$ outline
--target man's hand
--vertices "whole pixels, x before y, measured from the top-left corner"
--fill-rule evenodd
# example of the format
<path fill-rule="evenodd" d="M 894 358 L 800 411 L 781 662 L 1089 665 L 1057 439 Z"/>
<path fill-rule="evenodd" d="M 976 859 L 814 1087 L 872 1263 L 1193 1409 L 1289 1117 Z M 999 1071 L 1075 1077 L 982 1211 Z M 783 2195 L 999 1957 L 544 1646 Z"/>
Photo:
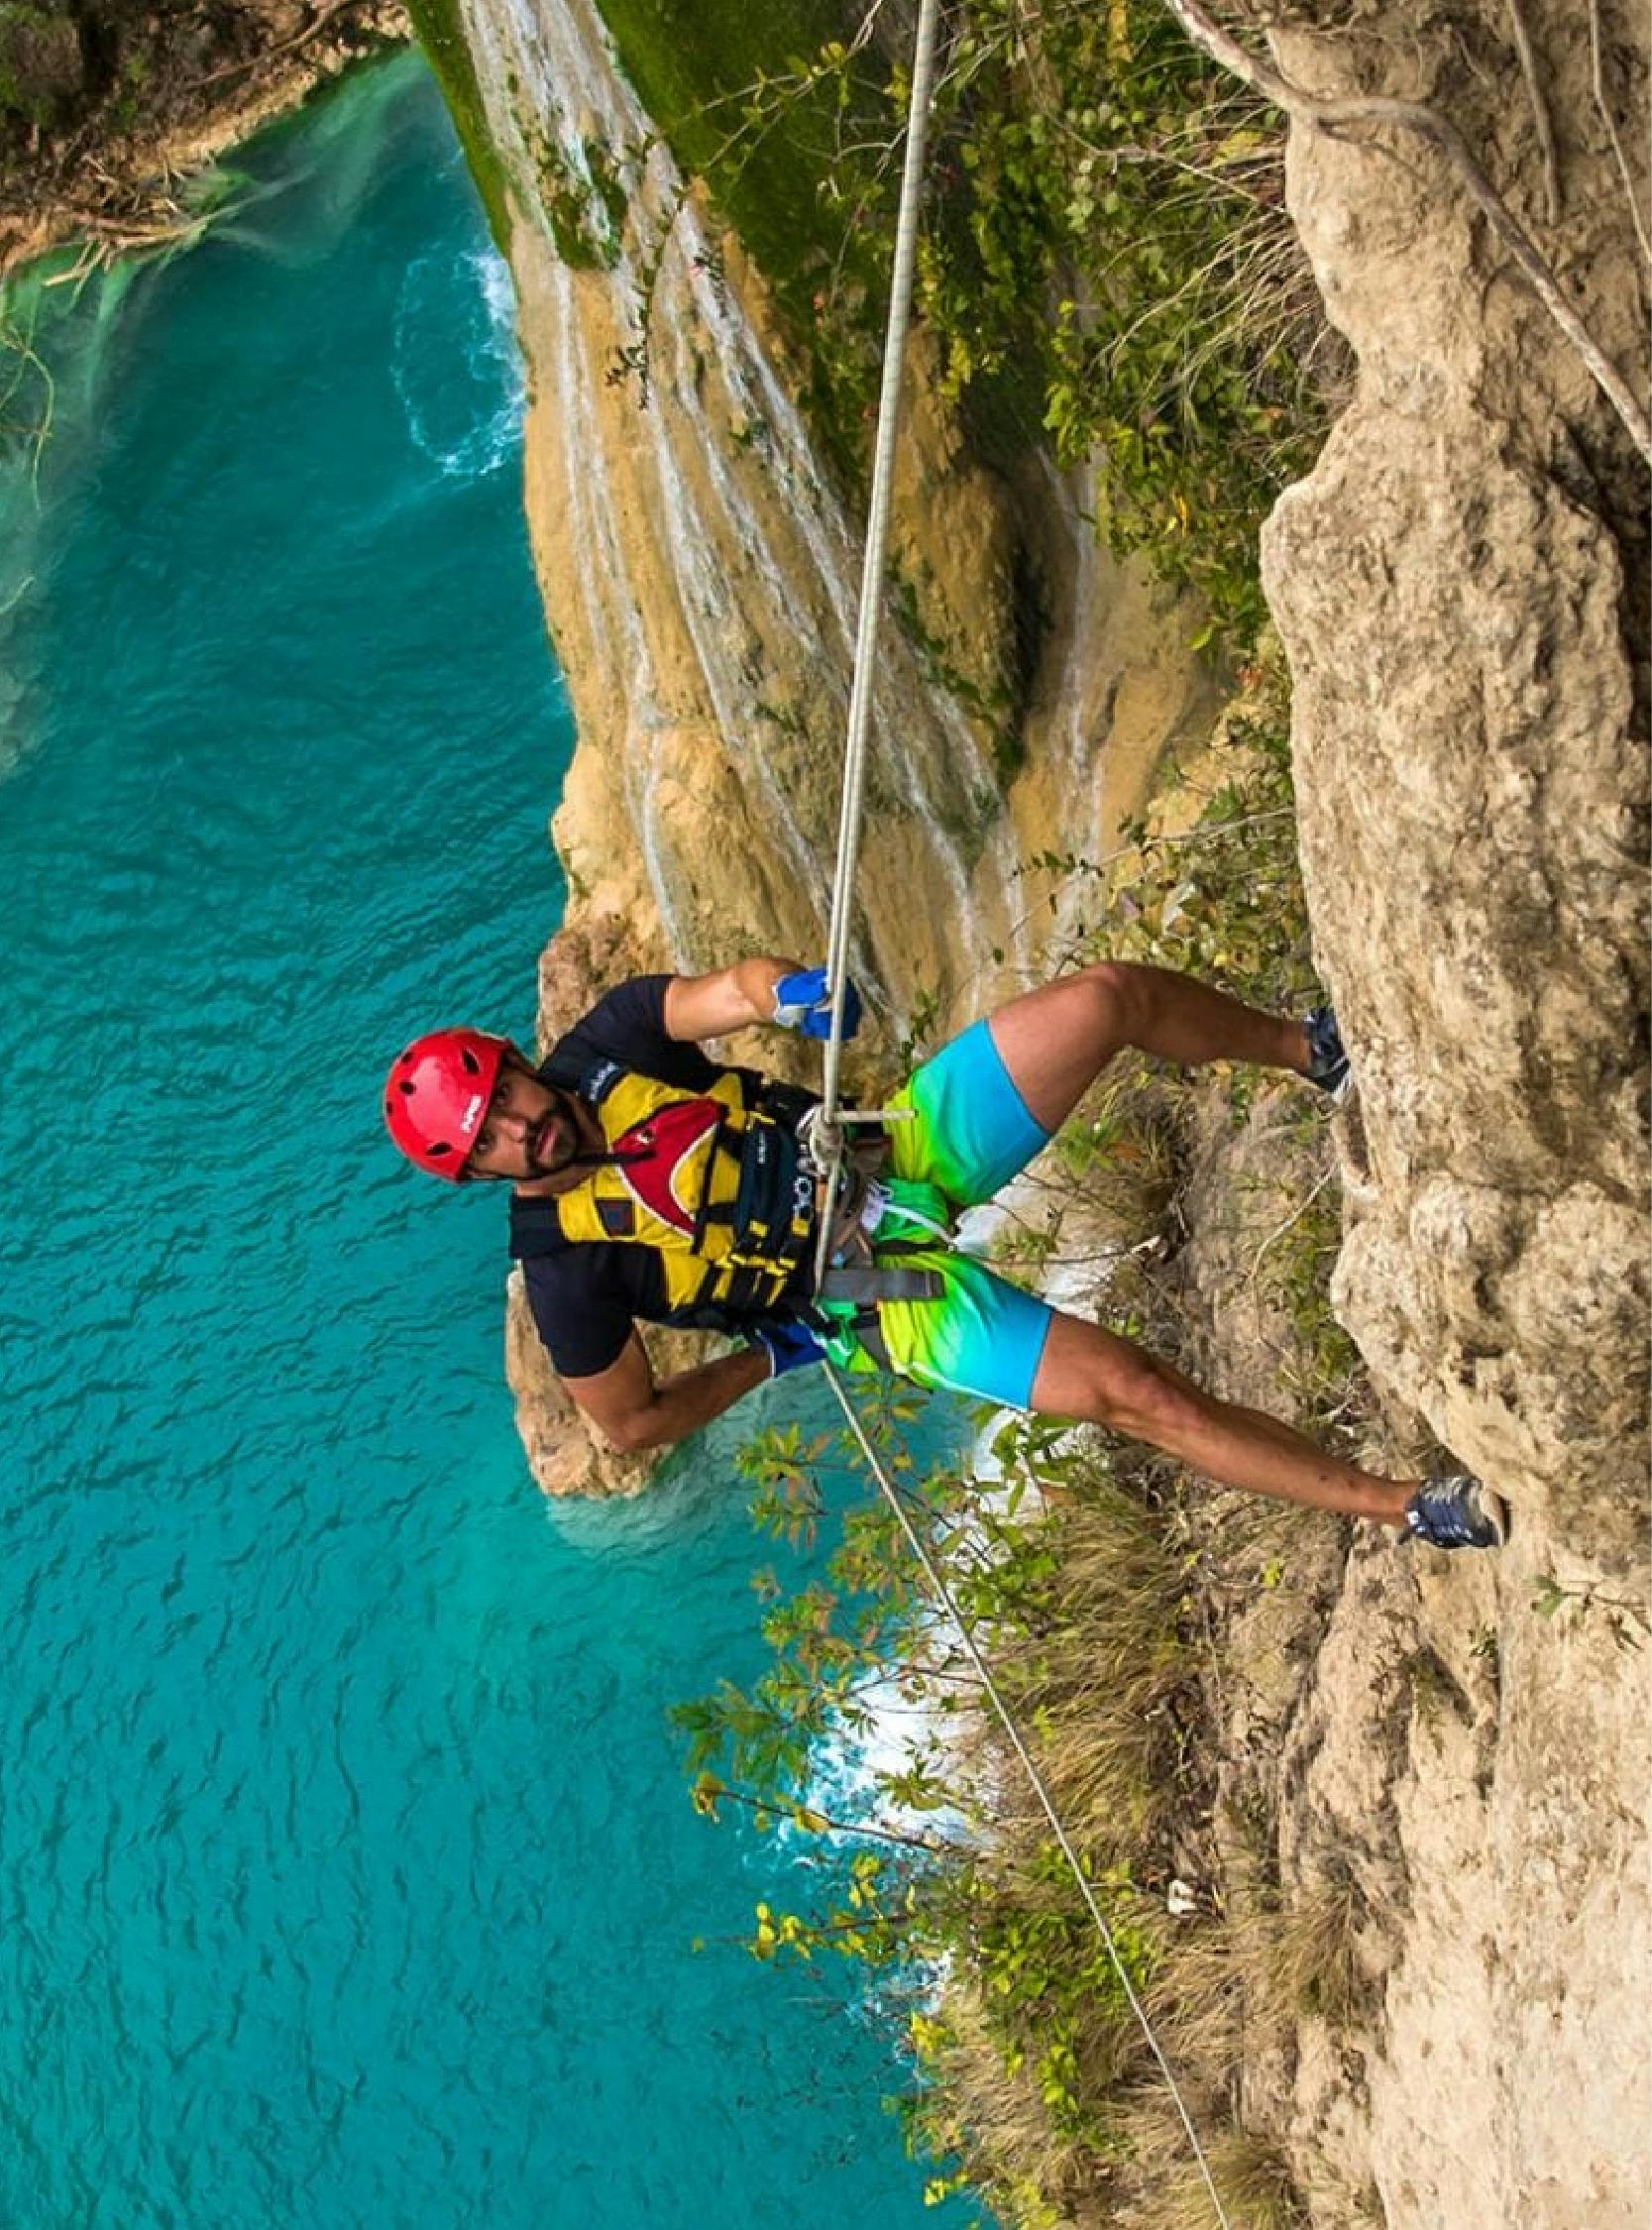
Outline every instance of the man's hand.
<path fill-rule="evenodd" d="M 809 1038 L 824 1041 L 830 1036 L 831 1000 L 826 968 L 820 966 L 785 975 L 775 984 L 772 1020 L 779 1027 L 796 1031 Z M 860 997 L 851 979 L 844 986 L 843 1034 L 846 1039 L 856 1036 L 862 1013 Z"/>
<path fill-rule="evenodd" d="M 804 1323 L 785 1321 L 756 1329 L 752 1335 L 755 1346 L 761 1348 L 769 1357 L 771 1378 L 777 1378 L 795 1370 L 819 1364 L 826 1359 L 826 1343 L 822 1337 Z"/>

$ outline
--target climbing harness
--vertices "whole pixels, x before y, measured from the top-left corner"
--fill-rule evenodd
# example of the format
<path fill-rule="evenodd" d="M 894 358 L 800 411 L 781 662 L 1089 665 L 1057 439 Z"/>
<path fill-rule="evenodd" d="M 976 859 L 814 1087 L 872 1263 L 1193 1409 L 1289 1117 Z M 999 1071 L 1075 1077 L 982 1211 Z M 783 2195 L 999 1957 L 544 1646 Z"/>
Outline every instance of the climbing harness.
<path fill-rule="evenodd" d="M 522 1261 L 577 1243 L 638 1244 L 656 1254 L 664 1276 L 666 1303 L 675 1311 L 715 1307 L 734 1312 L 777 1308 L 809 1256 L 815 1230 L 816 1175 L 806 1162 L 796 1128 L 813 1095 L 730 1068 L 700 1090 L 683 1089 L 608 1060 L 583 1073 L 577 1091 L 602 1128 L 605 1149 L 576 1187 L 555 1195 L 513 1194 L 511 1206 L 511 1255 Z"/>
<path fill-rule="evenodd" d="M 825 1332 L 846 1326 L 877 1352 L 876 1312 L 879 1301 L 937 1299 L 943 1282 L 936 1272 L 903 1266 L 875 1237 L 890 1200 L 881 1172 L 888 1152 L 881 1128 L 858 1130 L 853 1154 L 829 1180 L 817 1153 L 814 1125 L 820 1106 L 812 1093 L 741 1068 L 725 1068 L 702 1088 L 678 1086 L 606 1059 L 581 1067 L 553 1057 L 541 1072 L 544 1081 L 576 1093 L 602 1129 L 603 1151 L 578 1157 L 586 1171 L 577 1186 L 555 1194 L 513 1193 L 510 1206 L 510 1253 L 527 1262 L 581 1243 L 634 1244 L 657 1257 L 672 1321 L 733 1331 L 754 1310 L 805 1315 Z M 804 1275 L 820 1221 L 825 1225 L 830 1261 L 806 1297 Z"/>
<path fill-rule="evenodd" d="M 812 1150 L 826 1172 L 828 1199 L 836 1200 L 844 1166 L 852 1157 L 843 1126 L 858 1119 L 839 1104 L 839 1078 L 848 973 L 849 919 L 857 858 L 871 710 L 871 687 L 886 558 L 890 502 L 938 15 L 938 0 L 922 0 L 916 36 L 905 154 L 850 700 L 827 963 L 832 1018 L 826 1046 L 823 1101 L 811 1124 Z M 1221 2230 L 1232 2229 L 1185 2102 L 1156 2038 L 1078 1855 L 968 1624 L 862 1426 L 838 1372 L 828 1359 L 825 1372 L 859 1449 L 940 1606 L 955 1629 L 1046 1816 L 1141 2031 L 1170 2092 Z M 823 1216 L 817 1246 L 817 1283 L 832 1267 L 833 1234 L 841 1219 Z"/>

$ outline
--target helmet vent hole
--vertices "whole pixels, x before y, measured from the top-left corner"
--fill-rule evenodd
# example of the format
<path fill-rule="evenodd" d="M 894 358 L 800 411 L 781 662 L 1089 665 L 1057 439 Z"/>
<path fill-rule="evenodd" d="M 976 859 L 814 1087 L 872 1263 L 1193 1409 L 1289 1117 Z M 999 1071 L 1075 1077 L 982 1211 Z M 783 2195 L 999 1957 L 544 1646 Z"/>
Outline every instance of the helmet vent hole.
<path fill-rule="evenodd" d="M 415 1085 L 407 1079 L 399 1079 L 398 1084 L 398 1089 L 404 1096 L 411 1097 L 415 1092 Z"/>
<path fill-rule="evenodd" d="M 462 1060 L 468 1072 L 474 1075 L 481 1073 L 481 1064 L 474 1053 L 465 1048 L 462 1053 Z"/>
<path fill-rule="evenodd" d="M 453 1153 L 454 1149 L 446 1143 L 431 1143 L 425 1150 L 432 1157 L 446 1157 Z"/>

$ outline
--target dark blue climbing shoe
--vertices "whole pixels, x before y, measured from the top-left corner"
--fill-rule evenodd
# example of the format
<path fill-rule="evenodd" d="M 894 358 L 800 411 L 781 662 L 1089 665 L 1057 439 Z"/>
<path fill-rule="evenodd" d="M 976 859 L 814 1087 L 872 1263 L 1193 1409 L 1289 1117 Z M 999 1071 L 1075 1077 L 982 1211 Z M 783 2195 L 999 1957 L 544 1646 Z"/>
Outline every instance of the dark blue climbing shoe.
<path fill-rule="evenodd" d="M 1407 1537 L 1444 1550 L 1501 1547 L 1508 1533 L 1508 1509 L 1503 1500 L 1471 1475 L 1453 1475 L 1427 1481 L 1412 1498 L 1405 1510 Z"/>
<path fill-rule="evenodd" d="M 1310 1063 L 1307 1078 L 1340 1105 L 1352 1090 L 1351 1068 L 1333 1009 L 1328 1005 L 1313 1009 L 1303 1020 L 1309 1047 Z"/>

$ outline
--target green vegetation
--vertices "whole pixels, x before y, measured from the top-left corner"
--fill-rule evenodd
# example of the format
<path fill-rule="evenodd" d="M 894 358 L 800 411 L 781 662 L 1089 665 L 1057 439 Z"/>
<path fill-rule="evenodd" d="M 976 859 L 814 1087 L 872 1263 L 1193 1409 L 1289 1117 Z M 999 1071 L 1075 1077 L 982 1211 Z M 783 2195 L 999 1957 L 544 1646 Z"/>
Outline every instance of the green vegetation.
<path fill-rule="evenodd" d="M 1006 2225 L 1038 2226 L 1117 2207 L 1157 2230 L 1205 2221 L 1208 2208 L 1112 1964 L 1044 1822 L 992 1728 L 969 1660 L 924 1602 L 893 1515 L 876 1498 L 832 1520 L 829 1481 L 856 1462 L 846 1441 L 794 1427 L 768 1433 L 744 1457 L 758 1526 L 783 1545 L 836 1524 L 824 1572 L 788 1585 L 783 1551 L 755 1579 L 771 1660 L 761 1678 L 679 1707 L 695 1803 L 711 1819 L 734 1808 L 786 1841 L 788 1893 L 757 1904 L 749 1948 L 765 1963 L 851 1959 L 904 2022 L 911 2049 L 910 2137 L 937 2161 L 932 2196 L 977 2181 Z M 942 389 L 982 453 L 1002 461 L 1040 446 L 1097 465 L 1103 528 L 1208 598 L 1214 623 L 1249 645 L 1261 617 L 1254 540 L 1262 512 L 1319 436 L 1311 364 L 1323 328 L 1281 213 L 1274 124 L 1206 64 L 1146 0 L 1042 9 L 1035 33 L 1015 0 L 971 0 L 957 12 L 936 105 L 935 176 L 918 281 Z M 1266 1807 L 1251 1822 L 1262 1891 L 1240 1929 L 1177 1875 L 1210 1835 L 1211 1786 L 1201 1749 L 1210 1517 L 1191 1518 L 1172 1466 L 1026 1419 L 1000 1431 L 989 1467 L 923 1474 L 902 1443 L 916 1397 L 876 1381 L 867 1425 L 989 1656 L 1204 2131 L 1232 2218 L 1252 2230 L 1285 2230 L 1301 2218 L 1286 2169 L 1263 2144 L 1227 2129 L 1245 2022 L 1350 2015 L 1363 1990 L 1357 1890 L 1342 1878 L 1282 1896 Z M 758 14 L 726 0 L 601 0 L 619 55 L 651 117 L 765 273 L 793 352 L 793 376 L 824 455 L 852 490 L 864 472 L 878 375 L 905 72 L 853 32 L 860 10 L 797 0 Z M 1031 860 L 1035 877 L 1095 892 L 1062 961 L 1112 954 L 1196 970 L 1259 1002 L 1291 1004 L 1312 989 L 1278 661 L 1247 670 L 1209 794 L 1190 824 L 1139 823 L 1121 860 Z M 1190 1098 L 1184 1081 L 1136 1067 L 1115 1072 L 1066 1128 L 1051 1158 L 1055 1212 L 1003 1247 L 1035 1268 L 1059 1252 L 1068 1202 L 1109 1233 L 1116 1320 L 1175 1353 L 1173 1312 L 1155 1263 L 1173 1250 Z M 1297 1412 L 1319 1422 L 1348 1411 L 1355 1364 L 1325 1299 L 1339 1201 L 1323 1174 L 1265 1210 L 1248 1275 L 1287 1330 Z M 853 1822 L 827 1818 L 810 1789 L 811 1756 L 893 1711 L 924 1730 Z M 591 261 L 622 224 L 611 186 L 635 150 L 541 166 L 554 232 L 570 262 Z M 932 675 L 1000 736 L 998 778 L 1014 774 L 1017 708 L 968 691 L 909 583 L 899 589 L 908 633 Z M 1274 1513 L 1245 1505 L 1222 1538 L 1224 1576 L 1279 1591 L 1290 1551 Z M 642 240 L 638 339 L 614 370 L 646 387 L 649 299 L 660 244 Z M 1235 1076 L 1230 1113 L 1244 1126 L 1254 1086 Z"/>
<path fill-rule="evenodd" d="M 1168 828 L 1147 815 L 1125 825 L 1126 853 L 1097 867 L 1068 855 L 1046 853 L 1029 862 L 1031 867 L 1090 881 L 1096 886 L 1095 926 L 1079 942 L 1076 957 L 1111 956 L 1176 968 L 1213 981 L 1251 1003 L 1289 1010 L 1311 992 L 1314 983 L 1310 930 L 1300 876 L 1288 729 L 1288 681 L 1276 643 L 1241 673 L 1241 694 L 1222 723 L 1210 795 L 1189 828 Z"/>
<path fill-rule="evenodd" d="M 981 453 L 1003 460 L 1052 440 L 1061 463 L 1097 463 L 1101 520 L 1117 547 L 1145 549 L 1158 569 L 1203 591 L 1219 627 L 1247 642 L 1263 617 L 1255 551 L 1257 524 L 1281 484 L 1308 462 L 1323 430 L 1322 364 L 1328 338 L 1310 279 L 1284 215 L 1277 121 L 1187 44 L 1156 0 L 1065 0 L 1031 17 L 1018 0 L 971 0 L 957 11 L 934 105 L 932 188 L 918 276 L 919 308 L 939 348 L 939 389 L 965 416 Z M 794 347 L 796 380 L 824 452 L 850 486 L 864 472 L 879 367 L 908 77 L 860 29 L 864 11 L 841 0 L 787 0 L 758 12 L 730 0 L 601 0 L 621 62 L 683 167 L 701 178 L 769 280 Z M 579 261 L 590 239 L 558 179 L 550 201 Z"/>
<path fill-rule="evenodd" d="M 836 0 L 780 0 L 760 10 L 729 0 L 598 0 L 627 76 L 685 172 L 705 179 L 724 217 L 764 273 L 794 343 L 800 396 L 827 456 L 847 476 L 857 472 L 877 382 L 882 317 L 892 246 L 876 151 L 887 142 L 890 125 L 882 79 L 867 53 L 853 50 L 842 37 L 851 12 Z"/>
<path fill-rule="evenodd" d="M 946 348 L 949 390 L 1024 406 L 1030 388 L 1061 463 L 1100 462 L 1105 524 L 1117 547 L 1146 549 L 1163 572 L 1202 588 L 1221 619 L 1246 640 L 1263 618 L 1255 556 L 1256 527 L 1278 487 L 1313 455 L 1324 422 L 1309 371 L 1323 332 L 1316 298 L 1283 211 L 1278 121 L 1192 49 L 1156 0 L 1055 5 L 1031 18 L 1017 0 L 972 0 L 943 90 L 941 120 L 956 178 L 927 247 L 920 301 Z"/>
<path fill-rule="evenodd" d="M 457 0 L 408 0 L 408 14 L 420 45 L 440 84 L 479 192 L 493 239 L 502 255 L 508 248 L 510 222 L 505 168 L 491 135 L 472 54 L 464 34 Z"/>
<path fill-rule="evenodd" d="M 879 1817 L 859 1829 L 865 1843 L 848 1864 L 824 1849 L 825 1907 L 812 1915 L 758 1906 L 752 1950 L 760 1959 L 846 1956 L 877 1973 L 887 1998 L 905 2004 L 916 2077 L 906 2108 L 915 2140 L 943 2155 L 973 2152 L 950 2075 L 967 2033 L 1005 2082 L 1031 2092 L 1036 2143 L 1080 2180 L 1128 2145 L 1114 2090 L 1141 2069 L 1142 2045 L 1116 1972 L 1041 1817 L 1021 1816 L 1021 1790 L 989 1797 L 959 1752 L 980 1701 L 966 1660 L 922 1605 L 892 1516 L 881 1504 L 847 1513 L 825 1578 L 787 1594 L 771 1570 L 758 1575 L 774 1664 L 750 1692 L 724 1687 L 680 1711 L 699 1809 L 713 1816 L 731 1800 L 754 1811 L 759 1823 L 823 1839 L 834 1825 L 802 1799 L 812 1743 L 866 1728 L 895 1696 L 930 1728 L 903 1762 L 880 1777 Z M 1077 1453 L 1037 1420 L 1006 1426 L 994 1449 L 1002 1479 L 945 1474 L 918 1482 L 899 1438 L 916 1405 L 908 1394 L 883 1388 L 872 1419 L 886 1458 L 946 1561 L 963 1616 L 990 1641 L 996 1674 L 1023 1724 L 1036 1727 L 1042 1765 L 1085 1854 L 1124 1964 L 1139 1992 L 1157 1986 L 1166 1964 L 1160 1837 L 1179 1746 L 1176 1706 L 1189 1674 L 1180 1628 L 1185 1579 L 1141 1495 L 1093 1452 Z M 842 1453 L 828 1435 L 808 1442 L 795 1428 L 771 1433 L 746 1453 L 760 1522 L 782 1538 L 809 1533 L 826 1518 L 826 1474 Z M 921 1976 L 942 1960 L 968 1970 L 968 2014 L 933 2008 Z M 1062 1502 L 1036 1514 L 1035 1488 Z"/>
<path fill-rule="evenodd" d="M 81 89 L 83 73 L 79 28 L 71 11 L 27 4 L 27 0 L 4 0 L 0 7 L 0 119 L 12 115 L 35 127 L 53 124 Z"/>
<path fill-rule="evenodd" d="M 1597 1583 L 1591 1583 L 1581 1588 L 1564 1586 L 1551 1574 L 1541 1574 L 1536 1581 L 1531 1601 L 1532 1610 L 1541 1617 L 1553 1621 L 1564 1615 L 1574 1621 L 1581 1620 L 1597 1610 L 1603 1614 L 1605 1628 L 1617 1647 L 1625 1652 L 1638 1651 L 1652 1627 L 1644 1609 L 1632 1602 L 1603 1592 Z"/>
<path fill-rule="evenodd" d="M 1131 2219 L 1178 2230 L 1208 2208 L 1114 1965 L 1011 1755 L 999 1745 L 967 1659 L 922 1601 L 890 1513 L 877 1502 L 848 1510 L 824 1576 L 789 1592 L 771 1568 L 756 1577 L 774 1662 L 751 1690 L 724 1686 L 679 1711 L 698 1809 L 713 1819 L 732 1803 L 788 1840 L 786 1879 L 820 1882 L 813 1910 L 758 1903 L 749 1948 L 765 1963 L 846 1958 L 875 1977 L 880 2005 L 905 2025 L 913 2075 L 901 2107 L 913 2146 L 935 2158 L 934 2197 L 975 2181 L 1004 2225 L 1030 2230 L 1128 2199 Z M 1279 2230 L 1299 2219 L 1283 2166 L 1253 2139 L 1221 2134 L 1240 2050 L 1242 1999 L 1255 1973 L 1259 2011 L 1343 2013 L 1359 1987 L 1356 1904 L 1316 1894 L 1281 1918 L 1276 1896 L 1244 1953 L 1221 1918 L 1175 1880 L 1190 1823 L 1208 1800 L 1199 1748 L 1200 1560 L 1187 1549 L 1168 1467 L 1136 1451 L 1111 1457 L 1041 1420 L 1018 1420 L 999 1432 L 988 1471 L 919 1478 L 899 1438 L 912 1398 L 885 1386 L 874 1397 L 874 1432 L 893 1475 L 934 1544 L 1078 1850 L 1125 1966 L 1215 2153 L 1216 2174 L 1235 2222 Z M 760 1523 L 780 1539 L 804 1538 L 828 1521 L 827 1482 L 849 1446 L 791 1427 L 769 1433 L 744 1456 Z M 906 1758 L 879 1774 L 876 1807 L 852 1822 L 829 1819 L 807 1792 L 812 1747 L 869 1728 L 878 1719 L 921 1728 Z"/>
<path fill-rule="evenodd" d="M 617 159 L 604 141 L 589 135 L 581 139 L 578 163 L 562 143 L 538 124 L 524 125 L 526 143 L 534 164 L 539 195 L 559 258 L 574 269 L 611 268 L 618 259 L 627 203 Z"/>

